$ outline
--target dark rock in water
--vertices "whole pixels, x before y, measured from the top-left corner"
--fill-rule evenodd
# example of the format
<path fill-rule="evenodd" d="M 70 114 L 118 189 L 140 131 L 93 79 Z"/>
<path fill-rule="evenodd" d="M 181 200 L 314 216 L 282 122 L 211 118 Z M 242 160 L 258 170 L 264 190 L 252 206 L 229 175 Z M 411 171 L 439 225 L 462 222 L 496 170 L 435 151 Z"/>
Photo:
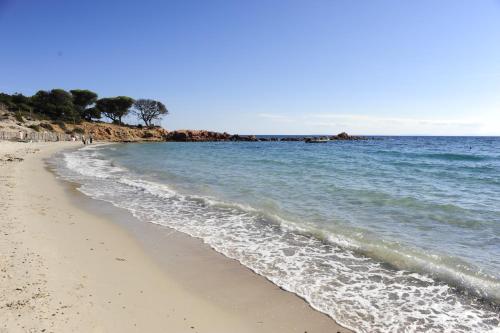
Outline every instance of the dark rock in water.
<path fill-rule="evenodd" d="M 343 132 L 337 135 L 338 138 L 343 140 L 347 140 L 351 139 L 351 135 L 350 137 L 346 132 Z"/>
<path fill-rule="evenodd" d="M 244 141 L 251 142 L 258 141 L 257 138 L 253 135 L 246 136 L 242 136 L 237 134 L 233 135 L 228 139 L 231 141 Z"/>
<path fill-rule="evenodd" d="M 252 135 L 247 136 L 237 135 L 232 135 L 226 132 L 222 133 L 202 130 L 178 130 L 169 132 L 165 136 L 165 141 L 190 142 L 201 142 L 224 141 L 259 141 L 256 137 Z"/>
<path fill-rule="evenodd" d="M 332 140 L 360 140 L 365 139 L 364 137 L 354 136 L 352 136 L 346 133 L 347 132 L 343 132 L 335 136 L 329 138 Z"/>
<path fill-rule="evenodd" d="M 327 136 L 317 137 L 311 137 L 307 138 L 301 137 L 286 137 L 282 138 L 274 137 L 258 138 L 253 135 L 240 135 L 236 134 L 232 135 L 226 132 L 222 133 L 203 130 L 177 130 L 168 132 L 164 137 L 165 141 L 188 142 L 204 142 L 223 141 L 246 142 L 274 142 L 279 141 L 290 142 L 307 141 L 305 142 L 318 141 L 323 142 L 329 140 L 358 140 L 363 138 L 348 135 L 347 133 L 343 132 L 335 136 L 325 137 Z"/>

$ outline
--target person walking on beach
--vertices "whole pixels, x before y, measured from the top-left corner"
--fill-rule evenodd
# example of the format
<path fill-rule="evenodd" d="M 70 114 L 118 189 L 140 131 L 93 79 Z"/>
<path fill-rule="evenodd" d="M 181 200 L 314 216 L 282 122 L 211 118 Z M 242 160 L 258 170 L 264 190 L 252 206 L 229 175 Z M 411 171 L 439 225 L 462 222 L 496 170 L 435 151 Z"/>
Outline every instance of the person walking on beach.
<path fill-rule="evenodd" d="M 89 138 L 89 143 L 92 144 L 93 142 L 93 137 L 91 134 Z"/>
<path fill-rule="evenodd" d="M 84 135 L 82 135 L 82 141 L 85 146 L 86 143 L 86 139 Z"/>

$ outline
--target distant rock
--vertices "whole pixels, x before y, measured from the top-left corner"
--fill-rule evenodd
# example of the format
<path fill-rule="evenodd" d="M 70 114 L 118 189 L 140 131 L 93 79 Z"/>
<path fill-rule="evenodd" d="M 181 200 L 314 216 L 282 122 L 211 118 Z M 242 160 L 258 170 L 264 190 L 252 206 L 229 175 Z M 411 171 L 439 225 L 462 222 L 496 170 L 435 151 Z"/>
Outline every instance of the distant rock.
<path fill-rule="evenodd" d="M 323 136 L 319 137 L 311 137 L 307 138 L 303 137 L 260 137 L 258 138 L 254 135 L 240 135 L 236 134 L 232 135 L 225 132 L 223 133 L 204 130 L 176 130 L 168 132 L 165 136 L 165 141 L 184 142 L 207 142 L 222 141 L 245 142 L 274 142 L 278 141 L 289 142 L 293 142 L 317 140 L 355 140 L 364 139 L 361 137 L 351 136 L 344 132 L 334 136 L 327 137 Z"/>
<path fill-rule="evenodd" d="M 343 132 L 337 135 L 338 140 L 339 139 L 346 140 L 348 140 L 352 138 L 345 132 Z"/>
<path fill-rule="evenodd" d="M 228 139 L 231 141 L 258 141 L 255 135 L 243 136 L 239 135 L 235 134 L 237 135 L 233 135 Z"/>
<path fill-rule="evenodd" d="M 259 141 L 256 137 L 252 135 L 248 136 L 238 135 L 239 134 L 232 135 L 226 132 L 222 133 L 203 130 L 177 130 L 168 132 L 165 138 L 166 141 L 187 142 L 201 142 L 224 141 Z"/>

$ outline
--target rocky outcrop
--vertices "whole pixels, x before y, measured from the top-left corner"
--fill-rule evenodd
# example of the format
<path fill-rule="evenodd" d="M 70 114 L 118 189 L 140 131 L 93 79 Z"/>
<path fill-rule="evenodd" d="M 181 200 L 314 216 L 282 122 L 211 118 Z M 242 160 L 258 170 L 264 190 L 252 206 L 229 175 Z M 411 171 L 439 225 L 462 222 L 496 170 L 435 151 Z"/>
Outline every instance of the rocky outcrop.
<path fill-rule="evenodd" d="M 257 136 L 251 135 L 245 136 L 239 135 L 235 134 L 237 135 L 232 135 L 229 140 L 230 141 L 248 141 L 252 142 L 253 141 L 258 141 L 256 137 Z"/>
<path fill-rule="evenodd" d="M 280 141 L 289 142 L 327 140 L 360 140 L 364 137 L 351 136 L 344 132 L 334 136 L 310 137 L 297 136 L 277 137 L 265 136 L 267 137 L 257 137 L 253 135 L 242 135 L 217 132 L 204 130 L 179 130 L 169 131 L 160 127 L 154 127 L 150 128 L 139 126 L 119 125 L 102 122 L 83 122 L 79 124 L 74 124 L 31 119 L 15 117 L 13 113 L 0 108 L 0 134 L 5 134 L 4 136 L 0 135 L 0 139 L 9 139 L 11 134 L 15 139 L 22 132 L 24 137 L 32 137 L 37 140 L 47 140 L 47 136 L 54 135 L 59 140 L 71 139 L 72 136 L 79 138 L 83 135 L 88 136 L 92 136 L 95 141 L 124 142 L 162 141 L 183 142 L 243 141 L 244 142 L 268 141 L 275 142 Z M 37 139 L 34 137 L 39 137 L 42 139 Z"/>
<path fill-rule="evenodd" d="M 347 133 L 343 132 L 335 136 L 309 137 L 257 137 L 253 135 L 240 135 L 236 134 L 232 135 L 225 132 L 224 133 L 202 130 L 176 130 L 168 132 L 165 136 L 165 141 L 182 142 L 203 142 L 226 141 L 243 141 L 247 142 L 264 141 L 262 142 L 270 141 L 274 142 L 279 141 L 288 142 L 311 141 L 322 139 L 323 140 L 357 140 L 364 139 L 361 137 L 348 135 Z"/>
<path fill-rule="evenodd" d="M 346 133 L 347 132 L 343 132 L 339 134 L 338 135 L 329 137 L 331 141 L 332 140 L 361 140 L 366 139 L 366 137 L 356 136 L 352 136 Z"/>
<path fill-rule="evenodd" d="M 96 140 L 100 141 L 123 142 L 161 141 L 165 140 L 168 131 L 159 127 L 150 128 L 133 126 L 120 126 L 116 124 L 85 122 L 80 125 L 72 126 L 67 124 L 67 131 L 71 131 L 81 133 L 87 135 L 91 135 Z"/>
<path fill-rule="evenodd" d="M 255 136 L 234 135 L 224 132 L 224 133 L 202 130 L 175 130 L 167 133 L 165 137 L 165 141 L 186 142 L 202 142 L 225 141 L 258 141 Z"/>
<path fill-rule="evenodd" d="M 344 132 L 334 136 L 322 136 L 300 137 L 268 137 L 258 138 L 258 141 L 276 141 L 295 142 L 299 141 L 310 142 L 314 142 L 319 141 L 323 142 L 335 140 L 361 140 L 366 139 L 365 137 L 355 136 L 351 136 Z"/>

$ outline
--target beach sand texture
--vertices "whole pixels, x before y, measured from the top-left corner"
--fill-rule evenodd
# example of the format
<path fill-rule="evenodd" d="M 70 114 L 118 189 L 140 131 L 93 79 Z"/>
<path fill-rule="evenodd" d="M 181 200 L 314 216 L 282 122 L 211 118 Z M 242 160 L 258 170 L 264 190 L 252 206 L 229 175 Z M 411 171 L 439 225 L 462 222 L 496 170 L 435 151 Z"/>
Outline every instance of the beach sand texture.
<path fill-rule="evenodd" d="M 188 236 L 154 226 L 143 226 L 129 222 L 134 227 L 126 228 L 111 220 L 120 218 L 132 220 L 126 213 L 87 198 L 56 178 L 46 167 L 45 159 L 62 149 L 79 147 L 77 143 L 22 143 L 0 142 L 0 332 L 265 332 L 348 332 L 327 316 L 312 309 L 302 299 L 281 289 L 232 260 L 226 258 Z M 88 210 L 94 205 L 96 210 Z"/>

